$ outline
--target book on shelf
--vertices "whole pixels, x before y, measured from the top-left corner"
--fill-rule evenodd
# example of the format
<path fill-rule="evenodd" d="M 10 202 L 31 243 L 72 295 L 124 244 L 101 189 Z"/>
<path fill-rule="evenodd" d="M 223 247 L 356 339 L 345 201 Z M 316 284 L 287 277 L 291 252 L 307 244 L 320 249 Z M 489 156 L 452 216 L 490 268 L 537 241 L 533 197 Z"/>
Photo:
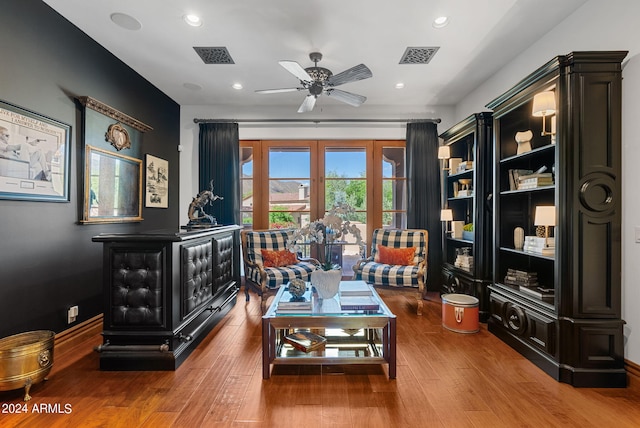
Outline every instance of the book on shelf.
<path fill-rule="evenodd" d="M 533 178 L 521 179 L 518 184 L 518 190 L 533 189 L 540 187 L 551 186 L 555 184 L 553 178 L 545 178 L 539 177 L 541 178 Z"/>
<path fill-rule="evenodd" d="M 555 249 L 554 247 L 546 248 L 535 248 L 537 247 L 530 248 L 524 247 L 523 251 L 530 253 L 537 254 L 545 256 L 554 256 L 555 254 Z"/>
<path fill-rule="evenodd" d="M 538 280 L 536 272 L 530 272 L 524 271 L 508 268 L 507 272 L 504 279 L 504 284 L 520 287 L 518 286 L 534 287 L 538 286 Z"/>
<path fill-rule="evenodd" d="M 340 283 L 339 292 L 340 296 L 372 296 L 372 291 L 369 285 L 364 281 L 346 281 Z"/>
<path fill-rule="evenodd" d="M 282 340 L 297 349 L 306 353 L 323 348 L 328 340 L 324 337 L 308 331 L 301 330 L 294 332 L 283 337 Z"/>
<path fill-rule="evenodd" d="M 360 310 L 371 311 L 375 311 L 379 310 L 379 303 L 374 300 L 372 296 L 340 296 L 340 302 L 341 310 L 345 311 Z"/>
<path fill-rule="evenodd" d="M 526 236 L 524 244 L 523 251 L 533 253 L 539 254 L 547 256 L 553 256 L 555 253 L 555 240 L 552 236 L 547 238 L 534 236 Z"/>
<path fill-rule="evenodd" d="M 555 294 L 554 289 L 544 288 L 539 286 L 533 287 L 520 286 L 519 289 L 524 294 L 526 294 L 549 303 L 553 303 Z"/>
<path fill-rule="evenodd" d="M 534 173 L 526 175 L 520 175 L 518 179 L 519 179 L 520 182 L 532 179 L 538 179 L 549 180 L 553 181 L 553 174 L 549 172 L 541 172 L 539 173 Z"/>
<path fill-rule="evenodd" d="M 536 247 L 540 248 L 555 247 L 555 237 L 546 237 L 530 236 L 525 236 L 524 245 L 527 246 Z"/>
<path fill-rule="evenodd" d="M 533 170 L 523 169 L 508 169 L 509 186 L 509 190 L 518 190 L 520 181 L 519 180 L 519 176 L 529 175 L 533 174 Z"/>

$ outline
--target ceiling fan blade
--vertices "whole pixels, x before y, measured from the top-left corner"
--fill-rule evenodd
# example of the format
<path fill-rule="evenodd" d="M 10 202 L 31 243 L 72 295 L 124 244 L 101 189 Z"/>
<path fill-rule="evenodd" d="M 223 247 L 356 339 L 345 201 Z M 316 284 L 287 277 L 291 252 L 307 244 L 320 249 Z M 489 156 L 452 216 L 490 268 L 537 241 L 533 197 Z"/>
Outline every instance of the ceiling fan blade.
<path fill-rule="evenodd" d="M 365 102 L 367 98 L 364 96 L 336 89 L 329 89 L 325 91 L 327 95 L 340 101 L 348 104 L 355 107 L 358 107 Z"/>
<path fill-rule="evenodd" d="M 284 60 L 279 62 L 279 64 L 288 71 L 295 76 L 300 80 L 310 82 L 314 80 L 311 77 L 303 67 L 295 61 L 290 61 Z"/>
<path fill-rule="evenodd" d="M 312 111 L 315 105 L 316 101 L 316 96 L 312 95 L 307 95 L 300 106 L 298 110 L 298 113 L 303 113 Z"/>
<path fill-rule="evenodd" d="M 263 93 L 267 94 L 276 93 L 293 92 L 303 90 L 306 88 L 282 88 L 280 89 L 273 89 L 257 90 L 254 92 L 259 93 Z"/>
<path fill-rule="evenodd" d="M 336 86 L 355 81 L 366 79 L 372 77 L 372 72 L 367 66 L 363 64 L 359 64 L 336 75 L 331 76 L 326 82 L 331 86 Z"/>

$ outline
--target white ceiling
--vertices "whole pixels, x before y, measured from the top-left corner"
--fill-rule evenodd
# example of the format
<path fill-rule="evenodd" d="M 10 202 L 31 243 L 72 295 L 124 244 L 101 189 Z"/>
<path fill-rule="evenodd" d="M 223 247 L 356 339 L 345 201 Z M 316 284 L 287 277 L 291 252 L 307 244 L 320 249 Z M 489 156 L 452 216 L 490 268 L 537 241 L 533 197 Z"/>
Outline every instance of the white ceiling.
<path fill-rule="evenodd" d="M 471 91 L 582 5 L 586 0 L 294 0 L 105 0 L 101 1 L 73 0 L 43 0 L 51 7 L 181 105 L 223 106 L 227 117 L 265 118 L 277 110 L 282 119 L 345 116 L 363 118 L 400 118 L 433 117 L 438 114 L 438 106 L 454 106 Z M 306 93 L 255 94 L 255 90 L 299 86 L 297 79 L 277 64 L 279 60 L 293 60 L 305 67 L 313 65 L 307 56 L 315 50 L 325 55 L 319 65 L 330 69 L 335 74 L 360 63 L 366 64 L 374 74 L 372 78 L 339 86 L 343 90 L 364 95 L 368 98 L 362 106 L 355 108 L 324 96 L 319 99 L 314 112 L 301 114 L 296 112 Z M 236 64 L 208 65 L 204 63 L 194 50 L 195 46 L 226 47 Z M 400 60 L 407 47 L 440 47 L 431 62 L 425 65 L 399 65 Z M 109 17 L 116 12 L 127 14 L 137 19 L 142 25 L 139 31 L 127 30 L 115 24 Z M 190 27 L 181 18 L 188 13 L 199 14 L 204 22 L 201 27 Z M 441 15 L 450 16 L 450 24 L 442 29 L 433 29 L 432 20 Z M 241 82 L 245 89 L 235 90 L 230 87 L 235 82 Z M 405 89 L 395 89 L 396 82 L 404 82 Z"/>

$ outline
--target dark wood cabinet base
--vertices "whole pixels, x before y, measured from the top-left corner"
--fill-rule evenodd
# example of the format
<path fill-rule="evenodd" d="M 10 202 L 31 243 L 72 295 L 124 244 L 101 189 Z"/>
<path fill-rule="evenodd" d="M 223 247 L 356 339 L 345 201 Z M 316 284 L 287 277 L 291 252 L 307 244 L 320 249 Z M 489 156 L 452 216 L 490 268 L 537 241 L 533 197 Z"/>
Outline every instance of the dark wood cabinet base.
<path fill-rule="evenodd" d="M 239 259 L 239 226 L 223 226 L 197 232 L 124 234 L 105 234 L 92 238 L 97 242 L 103 242 L 104 266 L 104 296 L 103 344 L 96 348 L 100 355 L 100 369 L 105 370 L 175 370 L 236 303 L 240 282 Z"/>

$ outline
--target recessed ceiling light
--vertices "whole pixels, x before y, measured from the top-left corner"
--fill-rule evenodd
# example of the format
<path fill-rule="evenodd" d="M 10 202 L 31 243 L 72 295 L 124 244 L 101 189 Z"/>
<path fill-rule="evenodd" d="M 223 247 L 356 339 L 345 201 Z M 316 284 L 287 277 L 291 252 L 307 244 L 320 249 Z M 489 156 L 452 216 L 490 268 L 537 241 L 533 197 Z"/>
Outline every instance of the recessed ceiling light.
<path fill-rule="evenodd" d="M 439 16 L 441 17 L 437 17 L 433 22 L 433 27 L 436 28 L 442 28 L 449 24 L 449 18 L 445 16 Z"/>
<path fill-rule="evenodd" d="M 194 14 L 187 14 L 183 16 L 183 18 L 187 24 L 191 26 L 198 27 L 202 25 L 202 21 L 200 17 Z"/>
<path fill-rule="evenodd" d="M 398 89 L 403 89 L 405 86 L 405 84 L 401 82 L 397 82 L 399 83 L 396 83 L 395 88 Z"/>
<path fill-rule="evenodd" d="M 117 25 L 123 28 L 134 31 L 140 30 L 142 26 L 140 22 L 132 16 L 122 13 L 112 13 L 109 18 Z"/>
<path fill-rule="evenodd" d="M 183 86 L 184 87 L 187 89 L 195 91 L 198 91 L 202 89 L 202 86 L 199 85 L 194 83 L 184 83 Z"/>
<path fill-rule="evenodd" d="M 239 90 L 243 89 L 243 85 L 241 83 L 237 82 L 235 83 L 233 83 L 232 86 L 233 89 Z"/>

